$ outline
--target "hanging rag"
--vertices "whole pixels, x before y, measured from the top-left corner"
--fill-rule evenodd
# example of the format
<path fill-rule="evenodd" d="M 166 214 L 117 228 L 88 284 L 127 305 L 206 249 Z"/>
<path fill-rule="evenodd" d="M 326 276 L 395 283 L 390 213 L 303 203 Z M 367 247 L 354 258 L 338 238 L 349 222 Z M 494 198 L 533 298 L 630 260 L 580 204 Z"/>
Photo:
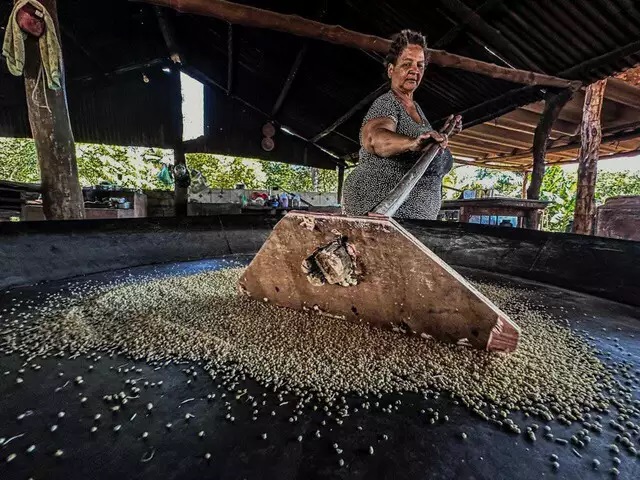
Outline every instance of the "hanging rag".
<path fill-rule="evenodd" d="M 43 5 L 36 0 L 19 0 L 13 7 L 6 30 L 2 50 L 2 54 L 6 59 L 9 72 L 16 76 L 22 76 L 25 62 L 25 40 L 27 35 L 20 27 L 17 20 L 17 14 L 25 5 L 30 4 L 39 11 L 43 13 L 43 18 L 46 26 L 44 34 L 38 40 L 42 63 L 41 64 L 46 76 L 47 85 L 52 91 L 61 89 L 62 65 L 61 49 L 52 17 Z"/>

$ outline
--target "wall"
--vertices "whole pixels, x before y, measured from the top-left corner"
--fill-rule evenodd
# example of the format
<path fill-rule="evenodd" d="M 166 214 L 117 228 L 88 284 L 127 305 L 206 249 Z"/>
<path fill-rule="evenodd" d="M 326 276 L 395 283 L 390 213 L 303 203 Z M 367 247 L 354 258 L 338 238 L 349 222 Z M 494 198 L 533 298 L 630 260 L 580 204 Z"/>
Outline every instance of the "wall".
<path fill-rule="evenodd" d="M 178 218 L 154 218 L 107 221 L 101 220 L 0 223 L 0 288 L 135 266 L 168 262 L 193 260 L 238 253 L 255 253 L 266 239 L 276 221 L 275 217 L 255 215 L 221 215 Z M 447 262 L 455 266 L 464 266 L 521 277 L 640 306 L 640 242 L 518 229 L 438 222 L 403 221 L 402 225 Z"/>

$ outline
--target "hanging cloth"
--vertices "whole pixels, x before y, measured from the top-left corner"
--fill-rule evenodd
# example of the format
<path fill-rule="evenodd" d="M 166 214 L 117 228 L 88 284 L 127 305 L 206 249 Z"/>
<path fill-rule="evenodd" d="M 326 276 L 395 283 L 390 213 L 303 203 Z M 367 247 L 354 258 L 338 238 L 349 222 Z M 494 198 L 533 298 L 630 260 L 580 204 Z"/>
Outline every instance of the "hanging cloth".
<path fill-rule="evenodd" d="M 52 17 L 43 5 L 36 0 L 20 0 L 13 7 L 6 30 L 2 50 L 2 54 L 6 59 L 8 69 L 10 73 L 16 76 L 22 76 L 25 62 L 25 41 L 27 34 L 21 29 L 16 17 L 18 13 L 25 5 L 30 4 L 43 14 L 43 19 L 46 27 L 44 33 L 38 40 L 42 63 L 48 86 L 52 91 L 61 89 L 62 67 L 61 49 Z"/>

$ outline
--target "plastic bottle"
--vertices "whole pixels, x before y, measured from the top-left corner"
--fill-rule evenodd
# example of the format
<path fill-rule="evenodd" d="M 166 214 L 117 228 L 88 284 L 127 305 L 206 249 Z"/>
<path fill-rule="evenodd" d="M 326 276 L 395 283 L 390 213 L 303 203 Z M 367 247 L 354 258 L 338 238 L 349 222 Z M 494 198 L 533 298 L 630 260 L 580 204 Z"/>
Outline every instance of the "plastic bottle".
<path fill-rule="evenodd" d="M 297 194 L 295 194 L 292 200 L 292 208 L 300 208 L 300 196 Z"/>
<path fill-rule="evenodd" d="M 284 192 L 280 194 L 280 206 L 283 208 L 289 208 L 289 200 L 288 195 Z"/>

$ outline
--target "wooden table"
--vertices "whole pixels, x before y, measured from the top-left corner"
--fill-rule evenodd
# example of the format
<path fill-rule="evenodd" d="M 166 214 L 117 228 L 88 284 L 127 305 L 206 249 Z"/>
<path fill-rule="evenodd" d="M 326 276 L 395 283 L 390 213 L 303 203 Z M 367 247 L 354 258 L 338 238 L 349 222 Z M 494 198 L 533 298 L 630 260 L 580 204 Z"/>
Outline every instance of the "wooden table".
<path fill-rule="evenodd" d="M 517 217 L 517 227 L 525 227 L 535 229 L 540 229 L 540 222 L 543 211 L 550 202 L 539 200 L 534 200 L 505 197 L 489 197 L 485 198 L 473 199 L 444 200 L 440 211 L 455 210 L 459 210 L 459 221 L 466 223 L 484 223 L 485 217 L 489 217 L 487 224 L 494 225 L 499 225 L 498 217 Z"/>

